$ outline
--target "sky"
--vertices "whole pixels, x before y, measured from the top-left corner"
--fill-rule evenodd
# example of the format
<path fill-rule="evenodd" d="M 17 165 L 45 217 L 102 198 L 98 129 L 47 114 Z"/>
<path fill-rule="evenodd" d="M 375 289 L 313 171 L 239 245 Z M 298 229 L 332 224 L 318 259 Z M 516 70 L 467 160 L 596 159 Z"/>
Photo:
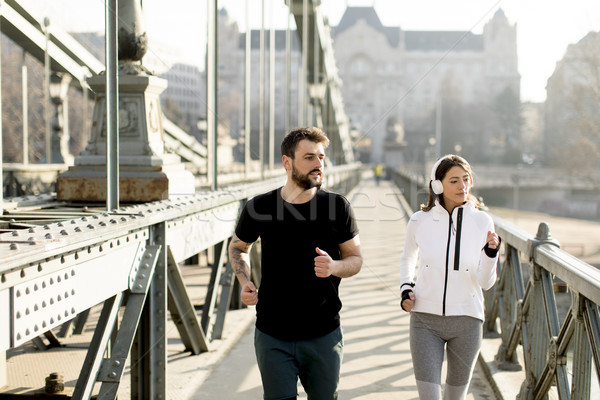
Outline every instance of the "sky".
<path fill-rule="evenodd" d="M 517 47 L 521 80 L 521 100 L 538 102 L 545 101 L 545 86 L 557 63 L 563 56 L 569 44 L 577 42 L 589 32 L 600 30 L 600 1 L 596 0 L 453 0 L 422 0 L 418 1 L 396 0 L 321 0 L 321 6 L 331 25 L 336 27 L 347 6 L 374 6 L 384 26 L 398 26 L 404 30 L 445 30 L 468 31 L 478 34 L 482 33 L 483 27 L 501 7 L 511 24 L 517 25 Z M 172 60 L 182 61 L 202 66 L 203 62 L 206 31 L 206 10 L 207 0 L 143 0 L 145 20 L 152 55 L 158 63 L 167 67 Z M 104 0 L 20 0 L 26 6 L 30 6 L 40 16 L 48 16 L 53 24 L 63 30 L 104 31 Z M 284 0 L 218 0 L 218 7 L 226 9 L 244 32 L 246 28 L 246 5 L 248 1 L 251 28 L 260 28 L 262 19 L 261 4 L 272 5 L 264 15 L 265 27 L 270 27 L 271 21 L 280 29 L 287 27 L 287 10 Z"/>

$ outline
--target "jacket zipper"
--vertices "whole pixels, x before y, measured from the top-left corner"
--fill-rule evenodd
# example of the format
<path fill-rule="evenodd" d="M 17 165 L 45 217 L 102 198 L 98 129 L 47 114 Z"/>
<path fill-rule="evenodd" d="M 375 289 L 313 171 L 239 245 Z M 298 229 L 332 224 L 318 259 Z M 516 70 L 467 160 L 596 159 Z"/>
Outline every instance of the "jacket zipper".
<path fill-rule="evenodd" d="M 452 220 L 452 215 L 453 214 L 449 213 L 448 236 L 446 255 L 445 270 L 445 278 L 443 298 L 443 306 L 442 315 L 445 316 L 446 312 L 446 299 L 448 279 L 448 264 L 450 244 L 451 240 Z"/>
<path fill-rule="evenodd" d="M 459 270 L 460 256 L 460 248 L 461 236 L 462 226 L 463 208 L 459 208 L 458 210 L 457 219 L 457 224 L 455 244 L 454 265 L 454 270 L 457 271 Z"/>
<path fill-rule="evenodd" d="M 452 218 L 452 213 L 449 213 L 448 236 L 447 247 L 446 251 L 445 274 L 445 278 L 443 298 L 443 306 L 442 315 L 445 316 L 446 314 L 446 302 L 447 290 L 449 271 L 449 252 L 451 240 L 452 228 L 453 221 Z M 457 231 L 455 245 L 454 270 L 459 270 L 460 254 L 460 239 L 461 235 L 462 225 L 463 208 L 462 207 L 457 210 Z"/>

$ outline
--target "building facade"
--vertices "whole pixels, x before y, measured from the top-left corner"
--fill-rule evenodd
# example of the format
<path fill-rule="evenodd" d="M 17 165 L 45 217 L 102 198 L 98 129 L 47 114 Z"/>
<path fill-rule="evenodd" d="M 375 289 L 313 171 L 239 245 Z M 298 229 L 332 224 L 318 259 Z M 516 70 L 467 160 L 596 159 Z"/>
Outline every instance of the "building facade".
<path fill-rule="evenodd" d="M 458 152 L 476 161 L 500 158 L 510 135 L 519 134 L 505 129 L 496 111 L 501 95 L 518 105 L 520 93 L 520 78 L 517 67 L 516 26 L 509 22 L 503 11 L 499 10 L 484 27 L 482 35 L 466 31 L 406 31 L 398 27 L 384 27 L 373 7 L 348 7 L 334 31 L 334 46 L 340 75 L 343 82 L 342 91 L 347 112 L 354 126 L 371 139 L 371 162 L 383 162 L 386 142 L 404 143 L 404 158 L 408 161 L 420 161 L 428 154 Z M 499 135 L 504 139 L 494 141 Z"/>
<path fill-rule="evenodd" d="M 544 138 L 544 161 L 547 165 L 564 167 L 581 175 L 600 167 L 600 75 L 597 70 L 600 63 L 600 32 L 590 32 L 578 42 L 569 45 L 563 58 L 557 62 L 555 70 L 547 82 L 547 90 Z"/>

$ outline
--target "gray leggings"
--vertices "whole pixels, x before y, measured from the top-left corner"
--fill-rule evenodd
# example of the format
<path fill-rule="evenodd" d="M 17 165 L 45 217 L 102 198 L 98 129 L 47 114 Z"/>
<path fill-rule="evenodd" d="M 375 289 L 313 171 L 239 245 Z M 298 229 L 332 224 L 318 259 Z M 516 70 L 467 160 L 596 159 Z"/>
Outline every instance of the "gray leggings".
<path fill-rule="evenodd" d="M 442 399 L 442 391 L 441 378 L 445 347 L 447 355 L 447 366 L 446 383 L 443 396 L 444 400 L 461 400 L 466 398 L 469 384 L 475 364 L 482 342 L 482 329 L 483 321 L 467 316 L 442 316 L 424 313 L 412 312 L 410 322 L 410 345 L 415 377 L 420 400 L 435 400 Z"/>

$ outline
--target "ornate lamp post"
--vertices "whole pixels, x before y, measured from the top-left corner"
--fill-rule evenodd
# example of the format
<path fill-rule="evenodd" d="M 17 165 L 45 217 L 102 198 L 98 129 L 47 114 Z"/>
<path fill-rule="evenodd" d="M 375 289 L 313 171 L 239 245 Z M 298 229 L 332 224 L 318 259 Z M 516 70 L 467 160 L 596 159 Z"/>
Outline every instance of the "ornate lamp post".
<path fill-rule="evenodd" d="M 193 174 L 186 170 L 179 156 L 165 152 L 162 116 L 159 95 L 167 86 L 166 80 L 155 76 L 142 65 L 141 60 L 147 50 L 147 37 L 144 27 L 140 0 L 120 0 L 118 10 L 118 135 L 119 197 L 122 202 L 143 202 L 165 199 L 172 195 L 182 195 L 191 194 L 195 191 Z M 85 150 L 75 158 L 75 165 L 59 177 L 57 184 L 57 197 L 62 200 L 87 201 L 102 201 L 106 199 L 106 164 L 108 156 L 106 118 L 107 84 L 106 73 L 88 79 L 89 86 L 96 94 L 96 99 L 91 130 L 90 140 Z"/>

